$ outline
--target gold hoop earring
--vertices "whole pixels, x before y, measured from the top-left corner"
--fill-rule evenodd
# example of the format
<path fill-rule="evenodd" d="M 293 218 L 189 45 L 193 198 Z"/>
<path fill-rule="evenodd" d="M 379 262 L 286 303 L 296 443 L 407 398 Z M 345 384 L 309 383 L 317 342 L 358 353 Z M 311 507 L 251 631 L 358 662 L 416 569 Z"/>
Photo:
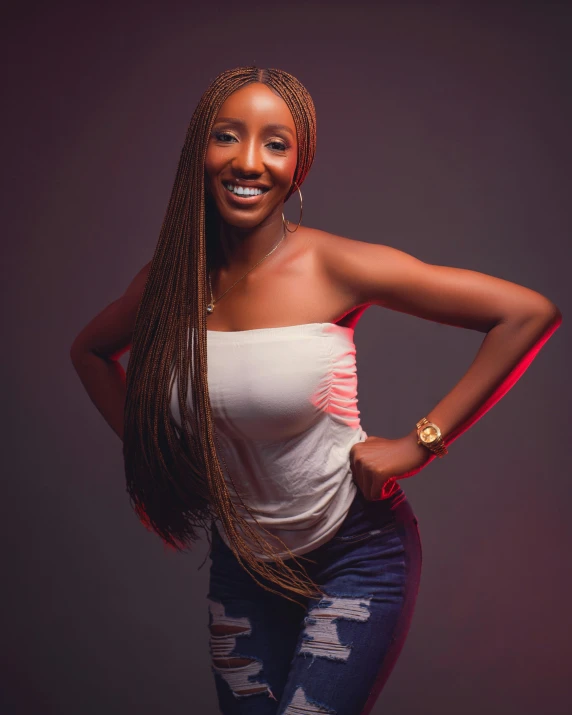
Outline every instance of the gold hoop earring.
<path fill-rule="evenodd" d="M 303 204 L 302 195 L 299 186 L 294 182 L 293 182 L 297 189 L 300 196 L 300 218 L 298 223 L 295 229 L 291 230 L 288 228 L 287 223 L 290 223 L 289 220 L 285 219 L 283 211 L 282 213 L 283 223 L 287 231 L 292 233 L 296 232 L 301 224 L 302 218 Z"/>

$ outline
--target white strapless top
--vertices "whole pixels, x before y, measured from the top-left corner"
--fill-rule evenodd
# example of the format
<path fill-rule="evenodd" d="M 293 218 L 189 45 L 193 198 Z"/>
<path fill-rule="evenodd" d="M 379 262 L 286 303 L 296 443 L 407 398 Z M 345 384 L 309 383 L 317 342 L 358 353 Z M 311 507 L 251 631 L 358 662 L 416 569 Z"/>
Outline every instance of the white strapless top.
<path fill-rule="evenodd" d="M 357 396 L 357 378 L 353 329 L 330 323 L 311 323 L 299 325 L 226 332 L 207 331 L 208 386 L 221 460 L 231 498 L 239 511 L 253 528 L 257 528 L 236 497 L 228 472 L 256 519 L 271 533 L 259 532 L 284 559 L 288 554 L 271 535 L 279 536 L 295 554 L 302 555 L 328 541 L 342 524 L 357 490 L 350 470 L 349 451 L 354 444 L 368 438 L 360 423 Z M 171 395 L 171 408 L 174 420 L 181 426 L 175 379 Z M 257 559 L 268 560 L 250 542 Z M 217 528 L 225 543 L 229 545 L 223 527 Z"/>

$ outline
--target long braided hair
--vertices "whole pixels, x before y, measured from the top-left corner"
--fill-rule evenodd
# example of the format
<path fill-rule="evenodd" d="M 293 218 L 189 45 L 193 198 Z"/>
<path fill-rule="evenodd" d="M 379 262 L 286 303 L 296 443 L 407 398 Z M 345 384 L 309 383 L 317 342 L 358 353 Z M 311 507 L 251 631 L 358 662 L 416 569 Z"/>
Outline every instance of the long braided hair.
<path fill-rule="evenodd" d="M 216 449 L 216 437 L 208 391 L 207 370 L 207 333 L 206 316 L 208 263 L 212 251 L 216 251 L 213 208 L 205 194 L 205 159 L 209 137 L 218 112 L 228 96 L 243 86 L 255 82 L 266 84 L 285 101 L 291 112 L 296 127 L 298 152 L 294 183 L 301 186 L 313 162 L 316 145 L 316 114 L 311 96 L 297 78 L 282 70 L 251 67 L 228 69 L 217 76 L 201 97 L 189 124 L 170 199 L 137 314 L 128 368 L 123 450 L 127 488 L 132 507 L 146 528 L 157 533 L 170 548 L 181 551 L 199 538 L 196 527 L 204 528 L 208 536 L 210 520 L 219 517 L 238 563 L 264 588 L 299 604 L 295 599 L 270 587 L 270 582 L 288 591 L 308 597 L 325 595 L 285 545 L 285 549 L 295 565 L 291 568 L 253 529 L 237 510 L 231 499 Z M 171 409 L 171 389 L 177 375 L 180 425 L 173 424 Z M 269 560 L 258 560 L 242 535 L 241 530 L 255 542 Z M 255 518 L 235 487 L 240 502 L 260 529 L 266 531 Z M 191 384 L 191 410 L 187 400 L 189 376 Z M 293 182 L 285 200 L 296 190 Z M 267 583 L 261 583 L 252 572 L 262 576 Z"/>

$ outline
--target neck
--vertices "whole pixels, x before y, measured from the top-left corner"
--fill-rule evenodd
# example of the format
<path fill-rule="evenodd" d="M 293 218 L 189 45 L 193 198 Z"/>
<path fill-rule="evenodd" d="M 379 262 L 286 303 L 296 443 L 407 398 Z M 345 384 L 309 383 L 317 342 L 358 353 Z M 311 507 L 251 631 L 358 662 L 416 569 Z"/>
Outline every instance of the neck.
<path fill-rule="evenodd" d="M 219 224 L 216 265 L 222 269 L 247 270 L 253 266 L 267 254 L 282 238 L 284 231 L 281 213 L 276 216 L 271 216 L 259 225 L 253 228 L 243 228 L 230 225 L 220 220 Z"/>

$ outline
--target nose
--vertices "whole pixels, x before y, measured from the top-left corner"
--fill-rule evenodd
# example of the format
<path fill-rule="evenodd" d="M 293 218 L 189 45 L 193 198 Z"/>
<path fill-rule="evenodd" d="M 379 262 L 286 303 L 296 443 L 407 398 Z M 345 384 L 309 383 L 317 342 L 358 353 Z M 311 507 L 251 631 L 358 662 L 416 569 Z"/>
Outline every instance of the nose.
<path fill-rule="evenodd" d="M 253 136 L 252 138 L 247 138 L 237 144 L 237 151 L 233 163 L 233 167 L 236 173 L 242 176 L 253 175 L 260 176 L 264 170 L 261 151 L 256 140 Z"/>

